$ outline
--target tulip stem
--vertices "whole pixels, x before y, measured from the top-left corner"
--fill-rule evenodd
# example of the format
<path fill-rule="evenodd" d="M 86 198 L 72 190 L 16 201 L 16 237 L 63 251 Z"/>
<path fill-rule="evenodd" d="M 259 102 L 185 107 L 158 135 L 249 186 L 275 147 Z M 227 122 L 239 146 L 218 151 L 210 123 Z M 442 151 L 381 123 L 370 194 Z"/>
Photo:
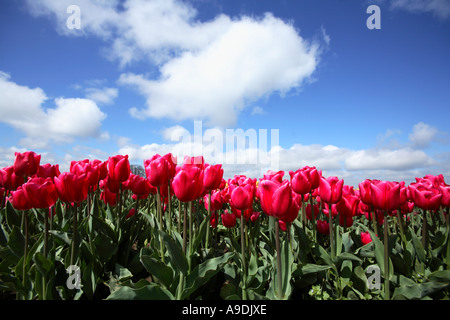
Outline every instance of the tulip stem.
<path fill-rule="evenodd" d="M 332 203 L 329 203 L 329 208 L 328 212 L 329 220 L 329 233 L 330 243 L 331 257 L 333 261 L 335 258 L 335 247 L 333 230 L 333 226 L 332 207 Z"/>
<path fill-rule="evenodd" d="M 24 300 L 28 299 L 27 298 L 27 279 L 26 275 L 27 275 L 26 269 L 28 252 L 29 233 L 28 230 L 28 216 L 27 218 L 28 211 L 26 210 L 22 213 L 24 214 L 23 218 L 23 222 L 25 237 L 24 249 L 23 264 L 23 278 L 24 296 Z"/>
<path fill-rule="evenodd" d="M 183 252 L 186 256 L 186 251 L 187 243 L 186 245 L 187 239 L 187 207 L 188 203 L 184 203 L 184 209 L 183 226 Z M 181 205 L 181 203 L 179 204 Z M 181 210 L 181 206 L 180 207 Z"/>
<path fill-rule="evenodd" d="M 71 250 L 70 265 L 74 265 L 75 255 L 76 242 L 77 228 L 77 216 L 78 212 L 77 211 L 79 205 L 80 204 L 76 203 L 74 208 L 71 209 L 75 209 L 73 213 L 73 228 L 72 245 Z"/>
<path fill-rule="evenodd" d="M 388 215 L 386 211 L 384 219 L 384 264 L 385 292 L 385 300 L 390 300 L 390 290 L 389 285 L 390 287 L 389 276 L 389 258 L 388 237 Z"/>
<path fill-rule="evenodd" d="M 310 193 L 309 199 L 311 211 L 311 215 L 312 229 L 314 242 L 317 242 L 317 231 L 315 217 L 315 212 L 313 204 L 312 194 L 312 190 Z"/>
<path fill-rule="evenodd" d="M 205 246 L 207 250 L 209 249 L 210 235 L 210 223 L 207 222 L 207 228 L 206 239 Z M 210 189 L 208 196 L 208 212 L 207 219 L 211 219 L 211 195 L 212 191 Z"/>
<path fill-rule="evenodd" d="M 425 251 L 427 248 L 427 214 L 427 210 L 423 210 L 423 214 L 422 229 L 422 245 Z"/>
<path fill-rule="evenodd" d="M 160 187 L 157 187 L 157 211 L 159 220 L 160 230 L 163 231 L 162 213 L 161 206 L 161 198 Z M 160 233 L 160 252 L 161 258 L 163 263 L 165 263 L 164 252 L 164 248 L 162 239 L 162 235 Z"/>
<path fill-rule="evenodd" d="M 171 202 L 171 198 L 170 191 L 171 193 L 170 186 L 170 182 L 169 180 L 168 187 L 168 221 L 169 235 L 171 235 L 172 231 L 172 225 L 171 221 L 172 217 Z"/>
<path fill-rule="evenodd" d="M 279 233 L 279 222 L 274 219 L 275 223 L 275 229 L 276 251 L 277 259 L 276 264 L 277 262 L 277 268 L 276 272 L 277 274 L 277 289 L 279 298 L 281 299 L 283 298 L 282 285 L 282 279 L 281 258 L 280 242 Z"/>
<path fill-rule="evenodd" d="M 243 275 L 242 286 L 242 299 L 246 301 L 246 277 L 247 275 L 245 253 L 245 246 L 244 225 L 244 210 L 241 210 L 241 215 L 240 219 L 241 225 L 240 224 L 241 236 L 241 248 L 242 268 Z"/>

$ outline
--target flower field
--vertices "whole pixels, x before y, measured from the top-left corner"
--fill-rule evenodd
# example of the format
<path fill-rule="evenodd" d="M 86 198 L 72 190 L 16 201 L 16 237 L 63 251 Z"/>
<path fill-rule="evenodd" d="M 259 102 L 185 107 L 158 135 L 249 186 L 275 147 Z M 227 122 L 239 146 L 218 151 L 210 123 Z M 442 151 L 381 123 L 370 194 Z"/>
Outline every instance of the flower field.
<path fill-rule="evenodd" d="M 16 154 L 14 163 L 0 170 L 0 289 L 2 299 L 33 300 L 128 300 L 132 299 L 157 300 L 332 300 L 450 299 L 450 245 L 449 232 L 450 186 L 446 184 L 442 175 L 419 177 L 412 183 L 372 180 L 363 180 L 356 189 L 347 185 L 337 177 L 324 177 L 319 168 L 307 167 L 286 173 L 269 171 L 262 177 L 254 178 L 239 175 L 225 181 L 222 165 L 208 165 L 202 157 L 185 157 L 180 164 L 171 154 L 154 156 L 144 162 L 145 176 L 133 175 L 127 155 L 115 155 L 106 160 L 88 160 L 72 161 L 69 172 L 60 172 L 58 164 L 40 164 L 40 155 L 30 151 Z"/>

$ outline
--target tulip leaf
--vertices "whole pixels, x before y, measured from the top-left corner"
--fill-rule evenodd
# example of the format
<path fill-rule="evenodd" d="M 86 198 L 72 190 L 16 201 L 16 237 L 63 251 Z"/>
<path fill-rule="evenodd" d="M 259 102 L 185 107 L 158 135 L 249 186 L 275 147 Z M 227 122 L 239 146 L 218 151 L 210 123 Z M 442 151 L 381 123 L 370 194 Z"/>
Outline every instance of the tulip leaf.
<path fill-rule="evenodd" d="M 419 240 L 411 226 L 410 227 L 410 231 L 412 241 L 415 251 L 416 254 L 420 262 L 425 263 L 426 261 L 426 256 L 425 251 L 420 240 Z"/>
<path fill-rule="evenodd" d="M 41 274 L 43 276 L 47 275 L 50 271 L 52 269 L 53 265 L 52 261 L 44 256 L 41 252 L 36 252 L 33 258 L 38 270 Z"/>
<path fill-rule="evenodd" d="M 154 277 L 158 279 L 167 289 L 172 284 L 173 280 L 173 272 L 172 268 L 171 268 L 161 261 L 154 258 L 148 255 L 141 255 L 140 259 L 146 270 Z"/>
<path fill-rule="evenodd" d="M 221 256 L 209 259 L 202 263 L 196 266 L 192 271 L 186 278 L 186 286 L 181 299 L 184 299 L 193 293 L 215 275 L 219 272 L 223 265 L 229 261 L 236 253 L 228 252 Z"/>
<path fill-rule="evenodd" d="M 170 261 L 173 266 L 175 270 L 185 275 L 187 272 L 189 267 L 187 258 L 180 247 L 176 243 L 168 234 L 158 229 L 158 232 L 170 257 Z"/>
<path fill-rule="evenodd" d="M 13 228 L 9 236 L 8 242 L 7 244 L 8 246 L 15 255 L 20 258 L 24 255 L 25 238 L 21 231 L 17 226 L 13 226 Z"/>
<path fill-rule="evenodd" d="M 13 226 L 20 227 L 21 225 L 21 214 L 26 214 L 24 213 L 26 212 L 20 212 L 22 213 L 20 214 L 15 210 L 10 201 L 7 201 L 6 204 L 6 220 L 7 224 L 11 229 Z"/>
<path fill-rule="evenodd" d="M 173 296 L 169 291 L 154 283 L 136 288 L 125 286 L 121 287 L 109 295 L 106 299 L 109 300 L 174 300 Z"/>

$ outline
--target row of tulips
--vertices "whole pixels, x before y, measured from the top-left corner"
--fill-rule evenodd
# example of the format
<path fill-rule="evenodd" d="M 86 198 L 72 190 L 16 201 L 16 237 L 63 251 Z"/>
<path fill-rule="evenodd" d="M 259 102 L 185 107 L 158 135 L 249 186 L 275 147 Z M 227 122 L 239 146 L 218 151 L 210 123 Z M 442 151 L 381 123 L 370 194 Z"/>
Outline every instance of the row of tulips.
<path fill-rule="evenodd" d="M 81 263 L 83 253 L 82 240 L 86 241 L 86 250 L 90 250 L 90 255 L 104 255 L 99 267 L 91 261 L 90 269 L 100 268 L 100 278 L 117 267 L 132 268 L 132 255 L 141 250 L 137 255 L 140 266 L 157 279 L 159 296 L 176 299 L 186 299 L 233 261 L 240 272 L 239 291 L 229 295 L 243 299 L 261 297 L 261 290 L 266 290 L 266 298 L 287 299 L 292 296 L 292 274 L 307 276 L 306 269 L 313 268 L 315 274 L 337 271 L 337 263 L 341 266 L 342 261 L 361 261 L 354 255 L 342 255 L 342 240 L 357 229 L 358 240 L 364 246 L 372 246 L 377 264 L 383 269 L 384 285 L 383 299 L 390 299 L 393 267 L 390 255 L 399 248 L 390 247 L 389 237 L 393 233 L 388 224 L 390 219 L 395 219 L 401 241 L 403 255 L 410 251 L 409 244 L 414 243 L 415 252 L 424 268 L 425 262 L 412 228 L 408 228 L 408 220 L 420 210 L 421 214 L 421 249 L 427 251 L 430 232 L 427 217 L 431 218 L 436 231 L 443 235 L 439 243 L 440 264 L 433 271 L 443 271 L 444 286 L 440 281 L 434 288 L 441 290 L 448 287 L 450 258 L 449 230 L 450 186 L 446 184 L 442 175 L 417 178 L 415 183 L 396 182 L 365 179 L 356 190 L 337 177 L 324 177 L 318 168 L 304 167 L 285 175 L 284 171 L 269 171 L 259 180 L 241 175 L 225 180 L 222 164 L 207 164 L 202 156 L 185 157 L 181 165 L 171 153 L 163 156 L 156 155 L 144 161 L 145 177 L 132 174 L 127 155 L 116 155 L 104 161 L 98 160 L 73 161 L 68 172 L 61 173 L 57 164 L 40 164 L 40 155 L 30 151 L 16 154 L 14 164 L 0 170 L 0 189 L 2 213 L 2 246 L 21 254 L 13 272 L 22 283 L 2 286 L 18 292 L 18 298 L 35 298 L 28 274 L 31 268 L 27 264 L 32 250 L 36 267 L 42 271 L 44 262 L 54 266 L 58 255 L 58 240 L 66 240 L 67 252 L 64 267 Z M 293 270 L 291 262 L 308 252 L 323 254 L 321 243 L 327 245 L 329 258 L 321 261 L 330 261 L 329 268 L 304 260 Z M 42 249 L 29 229 L 30 212 L 42 212 Z M 56 270 L 46 270 L 41 275 L 38 298 L 54 297 L 54 289 L 48 288 L 49 278 L 54 278 Z M 264 248 L 270 247 L 274 244 L 272 273 L 264 278 L 261 263 L 256 260 L 269 257 Z M 11 273 L 11 258 L 4 254 L 0 269 L 1 274 Z M 129 298 L 129 290 L 111 288 L 111 297 Z M 255 265 L 259 273 L 260 291 L 249 290 L 255 280 Z M 13 239 L 20 238 L 19 234 L 23 236 L 23 250 L 14 249 Z M 12 225 L 13 215 L 23 216 L 16 229 Z M 86 222 L 89 232 L 83 236 L 78 228 Z M 198 263 L 198 243 L 202 246 L 203 263 Z M 100 251 L 105 242 L 112 253 L 106 255 Z M 133 288 L 133 294 L 143 291 L 131 284 L 122 288 Z M 342 298 L 341 279 L 335 282 Z M 114 260 L 122 249 L 126 258 Z M 377 239 L 383 225 L 383 242 Z M 197 221 L 200 212 L 205 212 L 206 216 Z M 303 248 L 299 247 L 303 240 L 309 243 Z M 93 224 L 106 232 L 95 231 Z M 30 245 L 30 236 L 35 242 L 36 246 Z M 266 288 L 264 282 L 270 282 L 270 289 Z M 108 222 L 116 225 L 111 231 Z M 36 251 L 42 250 L 42 255 L 36 256 Z M 71 211 L 73 218 L 65 218 Z M 65 219 L 71 223 L 62 224 Z"/>

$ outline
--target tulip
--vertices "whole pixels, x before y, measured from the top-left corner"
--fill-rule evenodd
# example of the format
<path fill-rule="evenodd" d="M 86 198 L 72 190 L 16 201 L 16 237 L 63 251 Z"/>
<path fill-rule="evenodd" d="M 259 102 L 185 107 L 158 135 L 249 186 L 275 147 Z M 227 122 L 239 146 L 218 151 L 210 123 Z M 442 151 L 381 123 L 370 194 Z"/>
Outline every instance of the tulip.
<path fill-rule="evenodd" d="M 401 196 L 401 184 L 397 182 L 383 181 L 378 181 L 378 182 L 370 184 L 370 191 L 371 201 L 375 209 L 384 210 L 385 212 L 395 210 L 399 208 L 407 199 Z"/>
<path fill-rule="evenodd" d="M 28 177 L 33 175 L 37 173 L 42 155 L 38 155 L 32 151 L 27 151 L 23 153 L 15 152 L 15 160 L 13 166 L 14 172 L 17 176 L 24 177 Z"/>
<path fill-rule="evenodd" d="M 11 194 L 10 201 L 13 207 L 17 210 L 22 210 L 22 211 L 31 209 L 33 207 L 32 204 L 26 195 L 26 194 L 22 186 L 19 186 L 16 190 L 11 192 Z"/>
<path fill-rule="evenodd" d="M 131 173 L 130 164 L 129 165 L 128 155 L 122 156 L 124 155 L 115 155 L 117 156 L 109 157 L 108 160 L 108 173 L 110 178 L 115 181 L 122 182 L 126 181 Z"/>
<path fill-rule="evenodd" d="M 229 228 L 233 228 L 236 224 L 236 217 L 233 213 L 229 213 L 228 209 L 227 211 L 226 209 L 222 215 L 221 214 L 222 223 L 225 227 Z"/>
<path fill-rule="evenodd" d="M 319 194 L 322 201 L 326 203 L 338 203 L 342 196 L 342 192 L 344 181 L 340 180 L 336 177 L 332 177 L 326 178 L 326 179 L 322 177 L 320 180 L 319 189 Z"/>
<path fill-rule="evenodd" d="M 230 197 L 231 197 L 231 205 L 237 209 L 240 210 L 246 210 L 251 206 L 253 201 L 254 189 L 252 185 L 250 184 L 244 184 L 246 185 L 233 187 L 232 190 Z"/>
<path fill-rule="evenodd" d="M 48 208 L 54 205 L 59 197 L 52 179 L 48 178 L 38 178 L 32 178 L 26 183 L 22 185 L 23 190 L 30 204 L 34 208 L 40 208 L 38 209 Z"/>
<path fill-rule="evenodd" d="M 261 202 L 261 207 L 264 213 L 271 216 L 282 219 L 286 214 L 290 208 L 292 201 L 292 190 L 287 179 L 282 183 L 275 182 L 274 180 L 262 180 L 259 185 L 258 189 L 259 193 L 259 197 Z"/>
<path fill-rule="evenodd" d="M 309 194 L 311 190 L 317 188 L 320 182 L 320 176 L 318 171 L 315 168 L 305 167 L 294 172 L 289 170 L 289 172 L 291 179 L 291 183 L 293 191 L 301 195 Z"/>
<path fill-rule="evenodd" d="M 330 231 L 329 224 L 327 221 L 323 220 L 317 220 L 317 230 L 320 234 L 327 235 L 328 235 Z"/>
<path fill-rule="evenodd" d="M 372 240 L 369 232 L 367 231 L 365 232 L 361 232 L 361 236 L 360 234 L 362 244 L 365 245 L 372 242 Z"/>
<path fill-rule="evenodd" d="M 54 165 L 48 164 L 43 164 L 45 165 L 40 165 L 37 172 L 37 176 L 39 177 L 46 178 L 48 177 L 52 179 L 56 176 L 59 176 L 60 173 L 59 166 L 58 164 Z"/>
<path fill-rule="evenodd" d="M 439 189 L 431 185 L 427 185 L 424 183 L 414 183 L 409 185 L 409 189 L 411 194 L 411 197 L 416 206 L 424 210 L 438 210 L 440 206 L 441 202 L 442 195 Z"/>
<path fill-rule="evenodd" d="M 15 190 L 24 183 L 24 178 L 15 174 L 13 166 L 9 166 L 2 169 L 0 169 L 0 185 L 4 187 L 5 189 L 10 191 Z"/>
<path fill-rule="evenodd" d="M 171 185 L 175 195 L 180 201 L 185 202 L 189 202 L 199 198 L 203 191 L 203 170 L 196 166 L 187 166 L 182 168 L 177 172 L 172 181 Z"/>
<path fill-rule="evenodd" d="M 70 203 L 74 202 L 77 203 L 83 201 L 87 198 L 88 188 L 88 183 L 87 178 L 85 174 L 79 175 L 69 172 L 62 172 L 59 176 L 54 178 L 54 183 L 60 199 L 65 202 Z"/>
<path fill-rule="evenodd" d="M 162 157 L 158 154 L 152 157 L 144 162 L 146 175 L 148 180 L 149 180 L 150 184 L 156 187 L 160 187 L 165 184 L 169 181 L 169 164 L 166 158 Z"/>
<path fill-rule="evenodd" d="M 224 172 L 221 164 L 218 164 L 214 165 L 207 165 L 204 169 L 204 173 L 203 180 L 204 188 L 209 191 L 218 189 L 222 181 L 223 175 Z"/>

